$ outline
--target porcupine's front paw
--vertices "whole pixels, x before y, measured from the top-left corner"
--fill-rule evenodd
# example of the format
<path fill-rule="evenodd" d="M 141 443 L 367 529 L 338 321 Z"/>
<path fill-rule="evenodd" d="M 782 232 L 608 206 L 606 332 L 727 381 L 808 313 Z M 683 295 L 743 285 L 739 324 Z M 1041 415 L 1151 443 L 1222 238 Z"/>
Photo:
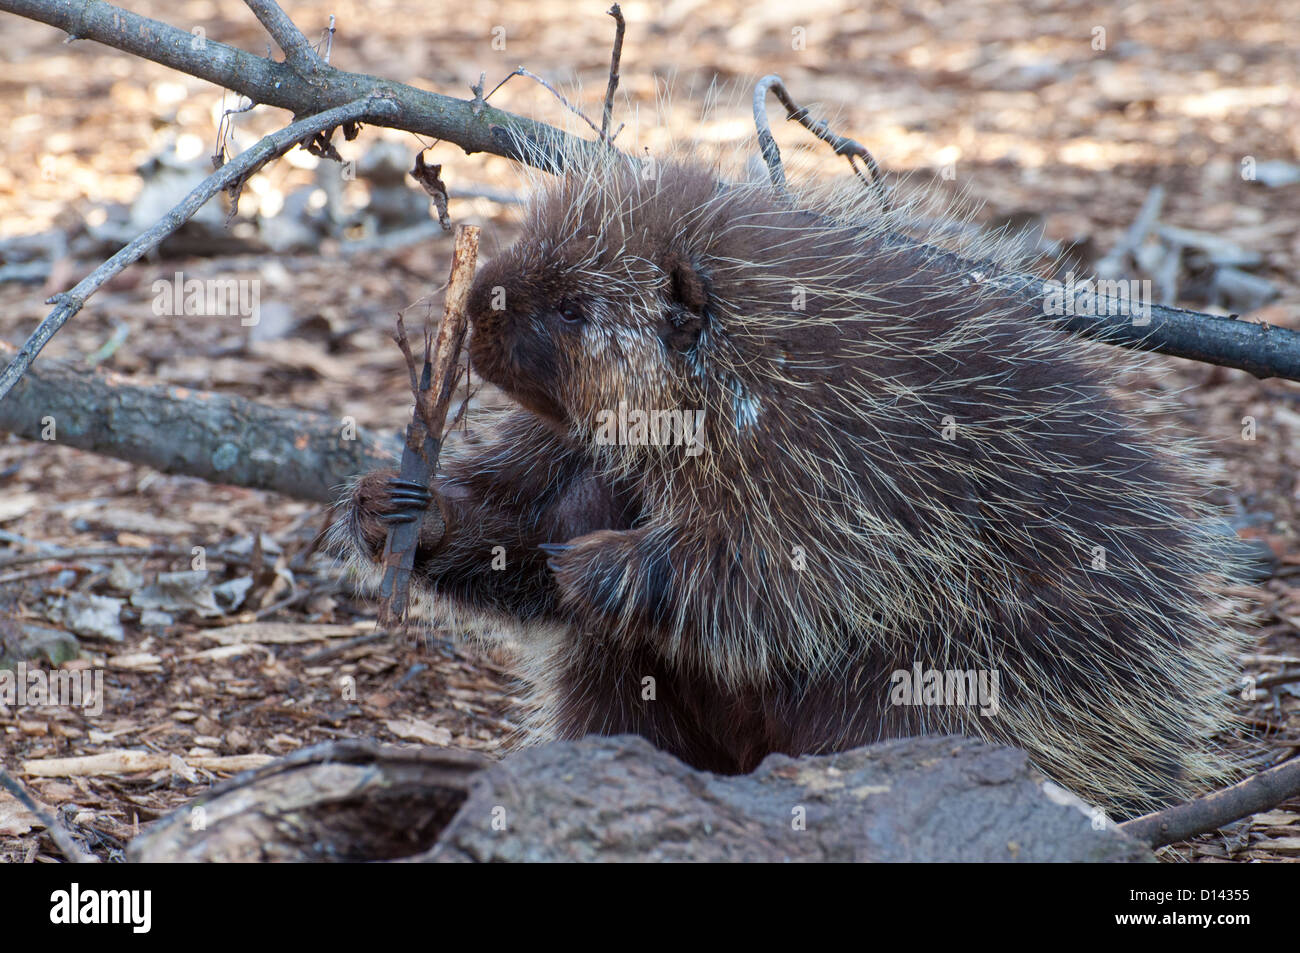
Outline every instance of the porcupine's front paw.
<path fill-rule="evenodd" d="M 577 537 L 564 543 L 539 544 L 539 548 L 548 555 L 547 564 L 557 584 L 561 607 L 578 613 L 617 616 L 633 616 L 641 614 L 653 621 L 658 621 L 671 602 L 672 570 L 668 557 L 651 546 L 644 529 L 631 530 L 602 530 Z"/>
<path fill-rule="evenodd" d="M 427 550 L 436 548 L 443 539 L 446 529 L 444 517 L 432 491 L 417 484 L 401 480 L 394 469 L 373 471 L 363 476 L 352 493 L 349 509 L 349 520 L 355 544 L 373 560 L 378 561 L 383 552 L 388 531 L 392 525 L 418 520 L 422 522 L 418 547 Z"/>

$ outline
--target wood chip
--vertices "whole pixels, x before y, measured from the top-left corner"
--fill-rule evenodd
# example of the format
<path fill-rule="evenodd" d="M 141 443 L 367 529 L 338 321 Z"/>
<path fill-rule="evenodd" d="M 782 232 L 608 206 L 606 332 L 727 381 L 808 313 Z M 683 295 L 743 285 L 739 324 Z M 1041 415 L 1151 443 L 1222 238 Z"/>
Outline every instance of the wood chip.
<path fill-rule="evenodd" d="M 401 738 L 435 746 L 446 747 L 452 744 L 452 735 L 450 730 L 427 721 L 409 717 L 389 719 L 384 722 L 386 728 L 395 735 Z"/>
<path fill-rule="evenodd" d="M 271 756 L 258 754 L 227 756 L 197 756 L 180 760 L 178 756 L 124 749 L 120 749 L 87 756 L 34 760 L 23 762 L 22 771 L 27 777 L 85 777 L 167 771 L 181 772 L 174 766 L 173 757 L 190 769 L 196 768 L 221 773 L 235 773 L 260 766 L 272 760 Z"/>
<path fill-rule="evenodd" d="M 261 643 L 251 642 L 252 643 L 222 645 L 209 649 L 179 656 L 177 660 L 181 662 L 198 661 L 218 661 L 242 656 L 258 651 Z"/>
<path fill-rule="evenodd" d="M 5 792 L 0 792 L 0 836 L 18 836 L 28 833 L 35 828 L 43 827 L 39 820 L 15 798 Z M 47 806 L 41 805 L 48 813 L 52 810 Z"/>
<path fill-rule="evenodd" d="M 142 652 L 114 656 L 110 656 L 107 661 L 108 667 L 118 669 L 141 672 L 161 672 L 161 659 L 157 654 L 146 652 Z"/>
<path fill-rule="evenodd" d="M 350 625 L 318 625 L 290 622 L 250 622 L 205 630 L 203 635 L 226 645 L 253 643 L 274 644 L 295 644 L 322 641 L 338 638 L 351 638 L 357 635 L 357 628 Z"/>

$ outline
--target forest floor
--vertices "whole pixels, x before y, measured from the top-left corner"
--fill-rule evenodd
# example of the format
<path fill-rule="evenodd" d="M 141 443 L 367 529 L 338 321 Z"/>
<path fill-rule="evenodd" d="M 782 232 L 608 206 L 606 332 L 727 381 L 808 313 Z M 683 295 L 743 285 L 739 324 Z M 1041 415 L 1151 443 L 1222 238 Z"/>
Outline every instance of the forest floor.
<path fill-rule="evenodd" d="M 630 124 L 622 143 L 697 138 L 697 149 L 753 154 L 748 92 L 756 78 L 776 71 L 800 101 L 826 111 L 837 129 L 867 145 L 885 168 L 979 200 L 978 222 L 1034 218 L 1048 239 L 1086 249 L 1092 262 L 1118 242 L 1154 185 L 1166 189 L 1161 224 L 1205 232 L 1258 255 L 1250 270 L 1278 293 L 1241 316 L 1300 330 L 1300 184 L 1271 186 L 1241 173 L 1260 164 L 1300 162 L 1300 3 L 1152 2 L 1120 8 L 1096 2 L 962 2 L 800 3 L 677 0 L 623 4 L 628 19 L 619 115 Z M 502 751 L 523 715 L 508 663 L 436 629 L 420 641 L 374 636 L 375 604 L 312 546 L 330 517 L 327 508 L 147 469 L 59 445 L 0 436 L 0 646 L 36 637 L 70 667 L 105 666 L 108 707 L 98 718 L 67 708 L 0 709 L 0 760 L 99 857 L 114 860 L 139 827 L 196 797 L 216 778 L 314 742 L 347 737 Z M 115 278 L 46 348 L 43 358 L 90 362 L 134 377 L 328 413 L 395 434 L 410 417 L 407 376 L 389 334 L 398 311 L 416 326 L 439 299 L 451 255 L 449 238 L 373 252 L 348 250 L 338 235 L 274 255 L 260 247 L 304 194 L 318 204 L 336 172 L 302 155 L 273 165 L 249 184 L 227 246 L 215 247 L 198 231 Z M 173 185 L 145 162 L 165 149 L 199 161 L 213 151 L 221 109 L 236 100 L 203 82 L 3 13 L 0 20 L 0 268 L 6 240 L 42 232 L 66 236 L 72 249 L 123 217 L 142 214 Z M 484 71 L 490 86 L 519 64 L 549 78 L 598 116 L 612 31 L 606 0 L 430 3 L 419 0 L 301 0 L 287 8 L 312 39 L 336 15 L 331 63 L 463 97 Z M 1143 387 L 1178 395 L 1169 412 L 1223 464 L 1218 494 L 1239 532 L 1272 552 L 1275 573 L 1244 594 L 1256 610 L 1255 647 L 1241 662 L 1257 678 L 1300 666 L 1300 385 L 1174 359 L 1155 359 Z M 444 165 L 453 220 L 483 225 L 485 257 L 514 239 L 524 180 L 510 163 L 440 144 L 428 155 Z M 1300 859 L 1300 800 L 1163 853 L 1168 860 L 1215 862 Z M 153 283 L 175 275 L 258 279 L 262 321 L 252 330 L 233 318 L 159 315 Z M 263 53 L 269 40 L 246 8 L 233 0 L 131 0 L 123 5 L 200 35 Z M 18 344 L 46 312 L 45 297 L 72 285 L 98 261 L 67 252 L 41 280 L 0 282 L 0 339 Z M 1239 703 L 1240 734 L 1276 761 L 1300 749 L 1300 685 L 1291 682 Z M 36 820 L 0 792 L 0 861 L 52 861 L 59 853 Z M 494 105 L 564 124 L 563 108 L 535 84 L 518 77 L 492 97 Z M 814 174 L 844 175 L 843 163 L 786 123 L 777 139 Z M 359 160 L 381 139 L 397 146 L 405 166 L 425 143 L 413 135 L 368 129 L 340 152 Z M 241 147 L 288 121 L 283 112 L 263 106 L 235 119 Z M 346 208 L 375 210 L 380 185 L 363 177 L 335 184 Z M 178 558 L 113 560 L 77 554 L 107 546 L 175 547 Z M 192 546 L 213 554 L 206 583 L 159 585 L 156 575 L 189 570 Z M 50 778 L 22 772 L 26 763 L 97 754 L 106 759 L 86 773 L 48 765 Z M 15 562 L 44 543 L 71 550 L 58 560 Z M 163 758 L 147 771 L 126 770 L 127 748 Z"/>

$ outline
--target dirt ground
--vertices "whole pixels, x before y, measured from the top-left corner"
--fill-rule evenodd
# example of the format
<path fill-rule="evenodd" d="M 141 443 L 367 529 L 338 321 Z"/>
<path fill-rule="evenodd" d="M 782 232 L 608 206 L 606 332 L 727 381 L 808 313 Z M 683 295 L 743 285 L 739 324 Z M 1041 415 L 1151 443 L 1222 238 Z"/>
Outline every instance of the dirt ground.
<path fill-rule="evenodd" d="M 1278 293 L 1242 316 L 1300 330 L 1300 184 L 1270 186 L 1242 175 L 1243 162 L 1300 162 L 1300 2 L 895 2 L 668 0 L 628 3 L 619 116 L 652 142 L 658 124 L 724 153 L 754 152 L 747 90 L 769 72 L 871 150 L 884 168 L 978 198 L 980 222 L 1024 213 L 1041 217 L 1046 238 L 1106 251 L 1116 244 L 1154 185 L 1167 191 L 1160 223 L 1209 233 L 1258 255 L 1250 270 Z M 522 716 L 506 658 L 492 658 L 437 629 L 421 643 L 374 635 L 375 604 L 312 546 L 329 515 L 323 507 L 176 476 L 59 446 L 0 435 L 0 639 L 20 640 L 36 630 L 66 667 L 106 666 L 109 705 L 98 719 L 67 709 L 0 709 L 0 760 L 99 857 L 115 860 L 135 831 L 240 768 L 318 741 L 350 737 L 500 751 Z M 421 320 L 447 273 L 451 241 L 441 238 L 381 252 L 347 251 L 348 232 L 284 254 L 192 254 L 200 239 L 130 268 L 99 293 L 44 351 L 45 358 L 90 362 L 137 377 L 350 417 L 375 431 L 398 432 L 410 414 L 406 374 L 388 334 L 396 312 Z M 142 165 L 164 148 L 199 157 L 212 153 L 220 111 L 236 98 L 201 81 L 3 13 L 0 17 L 0 250 L 7 239 L 44 232 L 83 236 L 142 205 Z M 335 14 L 331 63 L 462 97 L 483 72 L 490 86 L 519 64 L 550 79 L 598 116 L 613 29 L 606 2 L 311 1 L 285 5 L 312 40 Z M 1272 577 L 1244 593 L 1257 610 L 1257 644 L 1242 666 L 1257 678 L 1300 666 L 1300 529 L 1297 479 L 1300 385 L 1173 359 L 1159 359 L 1144 386 L 1179 393 L 1174 412 L 1224 465 L 1219 495 L 1240 535 L 1259 540 L 1276 561 Z M 484 225 L 487 256 L 516 234 L 516 207 L 500 199 L 524 187 L 511 163 L 439 144 L 428 157 L 444 164 L 453 220 Z M 254 335 L 237 320 L 155 314 L 153 283 L 175 274 L 260 278 L 264 327 Z M 1169 860 L 1210 862 L 1300 859 L 1300 800 L 1163 854 Z M 269 38 L 236 0 L 129 1 L 130 9 L 262 54 Z M 1300 749 L 1300 692 L 1292 681 L 1239 703 L 1239 732 L 1272 764 Z M 44 278 L 0 283 L 0 338 L 17 345 L 46 312 L 44 297 L 75 284 L 98 260 L 64 253 Z M 233 238 L 254 242 L 297 190 L 321 182 L 322 171 L 302 157 L 274 164 L 247 186 Z M 60 853 L 38 823 L 0 792 L 0 861 L 54 861 Z M 538 86 L 518 77 L 493 97 L 494 105 L 564 124 L 563 108 Z M 844 175 L 843 164 L 794 128 L 777 127 L 781 147 L 824 175 Z M 162 592 L 154 576 L 189 569 L 192 546 L 213 554 L 207 589 Z M 84 774 L 23 775 L 24 763 L 103 753 L 107 765 Z M 358 160 L 381 138 L 399 145 L 407 161 L 426 143 L 413 135 L 367 129 L 341 153 Z M 235 118 L 238 146 L 289 121 L 284 112 L 264 106 Z M 176 556 L 150 559 L 80 555 L 109 546 L 172 547 Z M 143 771 L 121 771 L 122 750 L 150 751 L 162 760 Z M 359 209 L 377 186 L 347 181 L 341 201 Z M 121 603 L 120 626 L 68 609 L 110 605 Z M 44 544 L 68 549 L 58 560 L 14 562 Z M 1244 417 L 1256 420 L 1255 440 L 1242 439 Z"/>

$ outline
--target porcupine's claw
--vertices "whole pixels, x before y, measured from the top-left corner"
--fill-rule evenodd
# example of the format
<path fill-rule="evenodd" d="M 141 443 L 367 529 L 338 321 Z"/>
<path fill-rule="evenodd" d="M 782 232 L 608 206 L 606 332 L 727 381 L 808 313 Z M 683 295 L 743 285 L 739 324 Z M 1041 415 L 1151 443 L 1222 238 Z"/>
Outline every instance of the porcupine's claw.
<path fill-rule="evenodd" d="M 559 572 L 559 567 L 554 557 L 559 556 L 568 551 L 574 548 L 572 544 L 564 543 L 539 543 L 538 548 L 551 557 L 547 561 L 547 567 L 553 572 Z"/>
<path fill-rule="evenodd" d="M 405 509 L 424 510 L 432 503 L 432 495 L 427 488 L 418 483 L 397 478 L 388 480 L 389 494 L 389 500 L 395 506 Z"/>
<path fill-rule="evenodd" d="M 418 496 L 402 494 L 392 494 L 389 498 L 389 503 L 394 510 L 415 513 L 421 512 L 428 508 L 430 500 L 427 496 L 422 499 Z"/>
<path fill-rule="evenodd" d="M 388 503 L 395 511 L 378 516 L 378 521 L 388 525 L 397 525 L 416 521 L 422 511 L 428 508 L 433 499 L 429 490 L 418 483 L 397 478 L 392 478 L 387 481 L 388 493 Z"/>
<path fill-rule="evenodd" d="M 397 477 L 393 477 L 387 481 L 390 487 L 397 490 L 409 490 L 415 492 L 427 492 L 427 488 L 422 484 L 414 481 L 406 480 Z"/>

